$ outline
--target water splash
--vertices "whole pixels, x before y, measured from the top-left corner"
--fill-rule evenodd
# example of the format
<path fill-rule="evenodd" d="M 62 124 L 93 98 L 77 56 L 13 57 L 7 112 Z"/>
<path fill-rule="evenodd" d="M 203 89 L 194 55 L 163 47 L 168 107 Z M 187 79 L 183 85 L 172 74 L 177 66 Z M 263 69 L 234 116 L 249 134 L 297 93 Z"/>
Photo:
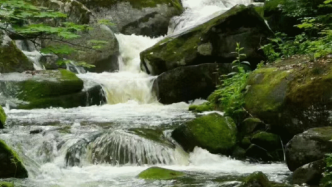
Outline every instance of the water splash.
<path fill-rule="evenodd" d="M 41 52 L 39 52 L 31 41 L 27 41 L 17 40 L 15 42 L 17 46 L 28 58 L 33 64 L 35 70 L 45 70 L 45 68 L 40 62 L 40 60 L 43 55 Z"/>

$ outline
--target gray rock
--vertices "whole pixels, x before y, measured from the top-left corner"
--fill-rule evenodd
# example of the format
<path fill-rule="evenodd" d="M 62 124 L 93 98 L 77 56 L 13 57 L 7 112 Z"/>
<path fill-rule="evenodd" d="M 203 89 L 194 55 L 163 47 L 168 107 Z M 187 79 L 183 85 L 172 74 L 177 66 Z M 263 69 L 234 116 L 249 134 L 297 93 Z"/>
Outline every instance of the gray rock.
<path fill-rule="evenodd" d="M 325 162 L 323 159 L 321 160 L 315 161 L 307 164 L 295 170 L 292 176 L 292 180 L 293 184 L 301 184 L 305 183 L 311 185 L 319 185 L 320 182 L 323 176 L 322 173 L 324 172 Z"/>
<path fill-rule="evenodd" d="M 248 56 L 244 60 L 248 61 L 254 66 L 261 61 L 265 59 L 265 57 L 261 50 L 259 50 L 260 46 L 267 42 L 267 37 L 272 34 L 262 18 L 255 10 L 253 6 L 247 7 L 243 5 L 239 5 L 201 25 L 195 27 L 178 35 L 167 37 L 152 47 L 144 51 L 140 54 L 141 60 L 141 69 L 146 72 L 153 75 L 158 75 L 164 72 L 171 70 L 180 66 L 184 66 L 195 65 L 205 63 L 230 63 L 237 57 L 232 52 L 235 50 L 236 44 L 238 41 L 244 49 L 242 52 Z"/>
<path fill-rule="evenodd" d="M 332 149 L 332 143 L 331 139 L 332 135 L 332 127 L 322 127 L 318 128 L 313 128 L 308 130 L 301 134 L 296 135 L 291 141 L 287 143 L 286 148 L 286 162 L 288 167 L 291 171 L 295 171 L 298 168 L 304 165 L 324 158 L 325 154 L 330 153 Z"/>
<path fill-rule="evenodd" d="M 170 71 L 166 72 L 162 74 L 156 79 L 154 84 L 154 88 L 157 94 L 159 101 L 164 104 L 168 104 L 177 102 L 193 100 L 199 98 L 207 98 L 216 88 L 218 81 L 218 75 L 226 74 L 231 72 L 231 64 L 219 64 L 211 63 L 209 64 L 204 64 L 193 66 L 179 67 Z"/>

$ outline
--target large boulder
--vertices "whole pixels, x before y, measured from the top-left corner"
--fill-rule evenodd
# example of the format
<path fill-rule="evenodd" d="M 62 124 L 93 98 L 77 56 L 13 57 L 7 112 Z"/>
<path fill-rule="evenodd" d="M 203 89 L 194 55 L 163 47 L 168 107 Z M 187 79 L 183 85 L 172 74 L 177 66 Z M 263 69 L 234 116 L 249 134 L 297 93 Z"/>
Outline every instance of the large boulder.
<path fill-rule="evenodd" d="M 222 64 L 210 63 L 208 64 L 202 64 L 193 66 L 179 67 L 170 71 L 166 72 L 162 74 L 156 79 L 154 83 L 154 87 L 158 96 L 159 101 L 164 104 L 168 104 L 177 102 L 193 100 L 199 98 L 207 98 L 216 88 L 220 75 L 225 74 L 231 72 L 231 64 Z"/>
<path fill-rule="evenodd" d="M 56 40 L 44 40 L 42 45 L 45 47 L 56 46 L 60 46 L 63 44 L 67 45 L 67 42 L 71 43 L 76 50 L 76 51 L 68 55 L 59 55 L 59 57 L 69 59 L 75 62 L 83 62 L 96 66 L 88 70 L 94 72 L 105 72 L 103 71 L 111 72 L 119 70 L 118 60 L 119 50 L 119 45 L 117 40 L 113 32 L 105 25 L 100 25 L 94 24 L 89 26 L 92 28 L 87 31 L 80 33 L 80 37 L 76 39 L 72 39 L 68 41 Z"/>
<path fill-rule="evenodd" d="M 4 141 L 0 140 L 0 178 L 26 178 L 28 177 L 28 173 L 24 166 L 23 166 L 22 162 L 18 157 L 16 153 L 10 148 L 8 147 Z"/>
<path fill-rule="evenodd" d="M 267 37 L 272 34 L 262 18 L 255 10 L 253 6 L 238 5 L 226 12 L 216 17 L 205 23 L 195 27 L 178 35 L 167 37 L 155 45 L 141 53 L 141 69 L 146 72 L 153 75 L 157 75 L 180 66 L 194 65 L 204 63 L 231 63 L 236 57 L 236 55 L 232 53 L 235 49 L 237 41 L 245 49 L 241 51 L 247 55 L 246 60 L 255 65 L 265 58 L 263 52 L 259 50 L 260 46 L 267 42 Z"/>
<path fill-rule="evenodd" d="M 285 151 L 286 157 L 286 162 L 289 169 L 293 171 L 302 166 L 311 162 L 323 159 L 326 154 L 331 152 L 332 146 L 332 142 L 330 141 L 332 136 L 332 127 L 321 127 L 319 128 L 313 128 L 301 134 L 295 136 L 292 140 L 287 143 Z"/>
<path fill-rule="evenodd" d="M 282 137 L 286 142 L 295 135 L 311 128 L 331 125 L 330 115 L 329 111 L 332 107 L 332 90 L 330 89 L 332 85 L 332 70 L 331 65 L 305 65 L 301 64 L 302 60 L 287 60 L 292 62 L 286 62 L 274 65 L 274 67 L 266 67 L 255 70 L 249 77 L 247 91 L 244 97 L 246 110 L 251 114 L 269 124 L 270 131 Z"/>
<path fill-rule="evenodd" d="M 237 136 L 237 129 L 235 124 L 233 120 L 229 117 L 225 117 L 218 114 L 210 114 L 205 116 L 199 117 L 191 121 L 186 123 L 175 129 L 172 133 L 172 138 L 178 142 L 182 146 L 185 151 L 190 152 L 197 146 L 208 150 L 209 152 L 230 155 L 232 151 L 236 144 Z"/>
<path fill-rule="evenodd" d="M 29 61 L 29 60 L 22 51 L 18 49 L 14 41 L 7 35 L 2 31 L 0 31 L 0 73 L 18 72 L 22 72 L 26 70 L 34 70 L 33 63 Z"/>
<path fill-rule="evenodd" d="M 138 178 L 142 179 L 159 180 L 169 180 L 181 177 L 185 175 L 185 173 L 178 171 L 168 169 L 157 167 L 151 167 L 141 172 L 138 176 Z"/>
<path fill-rule="evenodd" d="M 73 73 L 63 69 L 59 70 L 55 70 L 51 71 L 47 70 L 39 71 L 34 71 L 22 73 L 18 73 L 0 74 L 0 92 L 2 97 L 4 97 L 0 102 L 0 104 L 8 104 L 14 108 L 29 109 L 36 108 L 59 107 L 69 108 L 72 107 L 85 106 L 89 104 L 100 104 L 102 98 L 100 95 L 101 87 L 96 86 L 83 91 L 83 81 L 77 77 L 74 73 Z"/>
<path fill-rule="evenodd" d="M 173 16 L 180 15 L 183 11 L 182 5 L 180 0 L 120 0 L 116 1 L 112 0 L 78 0 L 90 9 L 96 19 L 106 19 L 110 21 L 115 24 L 115 29 L 122 33 L 127 34 L 145 35 L 153 37 L 167 34 L 168 26 L 170 20 Z"/>
<path fill-rule="evenodd" d="M 5 112 L 4 111 L 0 105 L 0 128 L 4 128 L 6 120 L 7 117 Z"/>

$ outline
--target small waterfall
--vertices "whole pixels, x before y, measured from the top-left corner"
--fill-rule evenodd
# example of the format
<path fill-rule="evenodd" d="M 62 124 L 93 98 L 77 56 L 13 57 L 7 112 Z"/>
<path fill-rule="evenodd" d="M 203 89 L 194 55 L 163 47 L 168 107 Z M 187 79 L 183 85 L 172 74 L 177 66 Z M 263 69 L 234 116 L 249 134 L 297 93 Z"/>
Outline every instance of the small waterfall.
<path fill-rule="evenodd" d="M 224 12 L 225 12 L 232 7 L 238 4 L 243 4 L 247 5 L 252 3 L 252 0 L 182 0 L 182 4 L 185 9 L 184 13 L 179 16 L 174 17 L 171 21 L 168 31 L 168 35 L 173 35 L 178 34 L 184 31 L 194 27 L 207 21 L 214 17 L 219 15 Z"/>
<path fill-rule="evenodd" d="M 142 165 L 147 164 L 151 165 L 158 164 L 164 164 L 169 165 L 175 163 L 174 152 L 174 147 L 170 147 L 166 145 L 161 144 L 121 130 L 117 130 L 109 133 L 106 133 L 99 137 L 93 142 L 89 146 L 89 152 L 92 163 L 109 163 L 113 165 Z"/>
<path fill-rule="evenodd" d="M 16 40 L 18 41 L 15 41 L 17 46 L 28 58 L 33 64 L 35 70 L 44 70 L 45 68 L 40 62 L 40 60 L 43 55 L 42 53 L 38 51 L 32 42 L 30 41 Z"/>

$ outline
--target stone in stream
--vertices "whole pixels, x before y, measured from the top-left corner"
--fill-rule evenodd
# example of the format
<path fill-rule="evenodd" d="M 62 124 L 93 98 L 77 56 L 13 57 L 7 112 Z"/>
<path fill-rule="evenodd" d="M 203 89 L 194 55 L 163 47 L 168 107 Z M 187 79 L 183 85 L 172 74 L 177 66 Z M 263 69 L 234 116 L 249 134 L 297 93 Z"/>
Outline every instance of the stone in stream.
<path fill-rule="evenodd" d="M 239 187 L 272 187 L 271 183 L 270 182 L 265 174 L 261 172 L 256 172 L 252 174 L 245 178 L 243 184 Z"/>
<path fill-rule="evenodd" d="M 0 129 L 3 128 L 4 128 L 7 117 L 6 114 L 1 106 L 0 107 Z"/>
<path fill-rule="evenodd" d="M 247 85 L 248 89 L 244 97 L 246 110 L 254 116 L 269 124 L 270 132 L 274 133 L 280 136 L 284 142 L 288 142 L 293 136 L 306 130 L 311 128 L 332 125 L 330 118 L 330 111 L 332 108 L 332 89 L 332 68 L 331 64 L 304 65 L 305 58 L 297 58 L 295 59 L 289 59 L 281 62 L 276 65 L 269 66 L 255 70 L 249 77 Z"/>
<path fill-rule="evenodd" d="M 217 153 L 229 155 L 232 151 L 236 144 L 237 137 L 237 129 L 235 124 L 233 120 L 229 117 L 225 117 L 218 114 L 210 114 L 205 116 L 199 117 L 191 121 L 186 123 L 175 129 L 172 133 L 172 138 L 178 142 L 182 146 L 185 151 L 189 152 L 193 151 L 194 147 L 197 146 L 206 149 L 212 153 Z"/>
<path fill-rule="evenodd" d="M 267 37 L 271 36 L 272 33 L 265 23 L 261 16 L 258 14 L 253 6 L 237 5 L 226 12 L 202 24 L 180 34 L 173 36 L 169 36 L 150 48 L 144 51 L 140 54 L 141 62 L 141 69 L 146 72 L 153 75 L 158 75 L 162 73 L 173 69 L 180 66 L 184 66 L 195 65 L 205 63 L 230 63 L 237 57 L 232 53 L 235 49 L 237 41 L 244 47 L 243 53 L 248 56 L 244 60 L 248 61 L 254 66 L 261 61 L 265 59 L 263 52 L 259 50 L 260 46 L 267 42 Z"/>
<path fill-rule="evenodd" d="M 1 182 L 0 180 L 0 187 L 14 187 L 14 183 L 8 182 Z"/>
<path fill-rule="evenodd" d="M 184 101 L 188 101 L 193 100 L 199 98 L 207 98 L 215 89 L 219 79 L 217 78 L 221 75 L 231 72 L 231 64 L 223 64 L 209 63 L 207 64 L 202 64 L 193 66 L 179 67 L 169 71 L 162 74 L 155 80 L 154 84 L 154 88 L 157 94 L 159 101 L 164 104 L 169 104 Z"/>
<path fill-rule="evenodd" d="M 100 19 L 105 19 L 109 20 L 114 24 L 113 29 L 125 34 L 129 34 L 144 35 L 148 36 L 153 37 L 159 36 L 167 34 L 168 26 L 170 20 L 173 16 L 180 15 L 183 11 L 182 5 L 180 0 L 116 0 L 118 1 L 110 0 L 76 0 L 83 4 L 92 11 L 95 18 Z"/>
<path fill-rule="evenodd" d="M 295 184 L 303 184 L 305 183 L 311 185 L 319 185 L 323 176 L 324 169 L 326 165 L 324 159 L 316 161 L 307 164 L 295 170 L 292 175 L 292 183 Z"/>
<path fill-rule="evenodd" d="M 174 179 L 185 176 L 185 173 L 178 171 L 168 169 L 157 167 L 152 167 L 145 170 L 138 175 L 138 178 L 143 179 L 160 180 L 169 180 Z"/>
<path fill-rule="evenodd" d="M 28 173 L 24 166 L 22 162 L 14 151 L 6 145 L 6 143 L 2 140 L 0 140 L 0 178 L 26 178 L 28 177 Z"/>
<path fill-rule="evenodd" d="M 21 72 L 28 70 L 34 70 L 33 63 L 34 62 L 30 62 L 23 52 L 18 49 L 14 41 L 6 34 L 2 31 L 0 31 L 0 73 Z"/>
<path fill-rule="evenodd" d="M 83 81 L 80 79 L 73 73 L 66 70 L 61 69 L 59 70 L 54 70 L 50 71 L 46 70 L 21 73 L 0 74 L 0 93 L 6 99 L 0 100 L 1 104 L 9 104 L 12 108 L 29 109 L 36 108 L 59 107 L 68 108 L 72 107 L 85 106 L 89 103 L 94 102 L 93 104 L 100 104 L 100 98 L 98 95 L 100 92 L 100 86 L 94 87 L 86 91 L 82 92 L 83 86 Z M 89 99 L 88 94 L 89 92 L 92 97 L 99 97 L 99 99 Z"/>
<path fill-rule="evenodd" d="M 286 162 L 288 167 L 291 171 L 295 171 L 298 168 L 304 165 L 324 158 L 325 154 L 330 153 L 332 149 L 332 127 L 322 127 L 318 128 L 313 128 L 308 130 L 303 133 L 297 135 L 291 140 L 287 143 L 285 151 L 286 153 Z"/>

